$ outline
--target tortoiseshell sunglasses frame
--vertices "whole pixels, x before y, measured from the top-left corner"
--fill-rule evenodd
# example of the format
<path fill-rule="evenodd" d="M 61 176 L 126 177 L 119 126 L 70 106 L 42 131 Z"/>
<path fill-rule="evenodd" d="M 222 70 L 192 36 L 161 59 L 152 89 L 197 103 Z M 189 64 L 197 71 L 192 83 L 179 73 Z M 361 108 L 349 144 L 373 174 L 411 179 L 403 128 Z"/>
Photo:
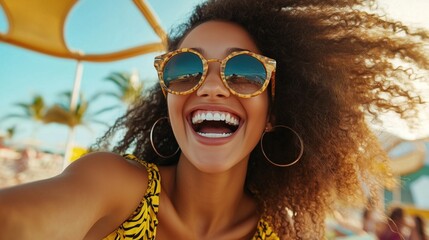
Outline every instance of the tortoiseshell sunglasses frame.
<path fill-rule="evenodd" d="M 207 59 L 203 57 L 201 53 L 191 48 L 181 48 L 174 51 L 169 52 L 159 56 L 155 57 L 154 64 L 157 71 L 161 88 L 165 96 L 169 93 L 179 95 L 186 95 L 191 93 L 197 90 L 204 82 L 206 78 L 208 70 L 208 63 L 213 62 L 220 62 L 220 71 L 221 79 L 224 85 L 232 94 L 242 98 L 250 98 L 258 95 L 262 93 L 267 87 L 271 80 L 271 95 L 272 101 L 274 101 L 275 91 L 275 76 L 276 62 L 275 60 L 253 52 L 245 50 L 241 51 L 235 51 L 231 53 L 222 60 L 220 59 Z M 226 65 L 229 59 L 242 54 L 250 55 L 258 60 L 262 63 L 265 68 L 266 72 L 266 78 L 261 88 L 253 93 L 247 94 L 240 93 L 229 87 L 224 73 Z M 196 55 L 200 58 L 203 65 L 203 73 L 199 82 L 195 86 L 188 90 L 184 91 L 175 91 L 168 88 L 164 81 L 163 75 L 163 71 L 166 64 L 170 59 L 176 55 L 185 52 L 190 52 Z"/>

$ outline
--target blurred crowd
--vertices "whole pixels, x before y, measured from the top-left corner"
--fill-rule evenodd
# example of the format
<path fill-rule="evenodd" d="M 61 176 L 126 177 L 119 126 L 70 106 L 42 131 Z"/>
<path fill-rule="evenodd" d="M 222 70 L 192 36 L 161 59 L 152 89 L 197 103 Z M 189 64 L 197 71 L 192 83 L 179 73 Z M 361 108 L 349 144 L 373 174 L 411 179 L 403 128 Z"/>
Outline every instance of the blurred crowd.
<path fill-rule="evenodd" d="M 378 239 L 383 240 L 426 240 L 427 236 L 425 230 L 426 227 L 424 219 L 420 216 L 416 215 L 410 216 L 406 216 L 404 210 L 400 207 L 394 207 L 390 213 L 386 223 L 382 224 L 382 228 L 380 231 L 376 231 L 377 229 L 372 228 L 376 223 L 372 222 L 371 217 L 371 211 L 364 211 L 364 230 L 371 231 L 377 235 Z"/>
<path fill-rule="evenodd" d="M 29 147 L 17 150 L 0 144 L 0 188 L 1 188 L 38 180 L 54 176 L 60 173 L 62 164 L 62 155 L 41 151 L 35 148 Z"/>
<path fill-rule="evenodd" d="M 356 222 L 357 217 L 345 217 L 339 213 L 334 215 L 330 222 L 328 220 L 328 239 L 337 240 L 409 240 L 428 240 L 426 220 L 423 216 L 416 214 L 407 214 L 403 207 L 393 207 L 386 213 L 370 209 L 365 209 L 362 211 L 360 216 L 361 222 Z"/>

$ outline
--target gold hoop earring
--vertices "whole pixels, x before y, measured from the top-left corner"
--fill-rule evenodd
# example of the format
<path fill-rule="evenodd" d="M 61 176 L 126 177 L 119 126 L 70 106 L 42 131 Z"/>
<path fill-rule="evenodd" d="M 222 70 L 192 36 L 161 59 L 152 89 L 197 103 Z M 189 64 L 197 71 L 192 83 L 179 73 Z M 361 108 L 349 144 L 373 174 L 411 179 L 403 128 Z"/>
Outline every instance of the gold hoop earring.
<path fill-rule="evenodd" d="M 150 133 L 150 142 L 152 147 L 154 151 L 159 157 L 164 158 L 168 158 L 172 157 L 178 153 L 180 149 L 180 147 L 178 147 L 176 151 L 172 154 L 168 155 L 164 155 L 158 152 L 157 148 L 155 146 L 153 139 L 153 133 L 156 126 L 160 121 L 166 119 L 168 122 L 169 120 L 169 118 L 167 117 L 162 117 L 155 121 L 151 128 Z"/>
<path fill-rule="evenodd" d="M 304 144 L 302 139 L 298 133 L 290 127 L 282 125 L 277 125 L 268 130 L 265 130 L 260 140 L 260 145 L 262 153 L 268 162 L 278 167 L 288 167 L 293 165 L 297 163 L 301 158 L 303 154 L 304 150 Z M 287 129 L 291 131 L 293 134 L 297 136 L 300 146 L 298 157 L 291 162 L 289 163 L 283 164 L 277 163 L 271 160 L 267 155 L 264 148 L 263 142 L 266 135 L 266 133 L 271 133 L 275 132 L 275 129 L 279 129 L 280 128 Z M 278 141 L 278 140 L 279 139 L 275 140 Z"/>

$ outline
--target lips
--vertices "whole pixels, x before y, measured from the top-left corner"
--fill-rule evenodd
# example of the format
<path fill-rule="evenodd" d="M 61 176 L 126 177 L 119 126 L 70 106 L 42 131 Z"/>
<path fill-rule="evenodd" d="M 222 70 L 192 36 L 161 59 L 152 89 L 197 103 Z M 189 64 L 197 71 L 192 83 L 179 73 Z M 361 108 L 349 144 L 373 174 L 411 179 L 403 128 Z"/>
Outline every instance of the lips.
<path fill-rule="evenodd" d="M 240 118 L 236 115 L 232 113 L 228 112 L 220 111 L 216 111 L 198 110 L 191 113 L 191 121 L 192 127 L 197 134 L 204 137 L 209 138 L 225 138 L 230 136 L 238 129 L 240 122 Z"/>

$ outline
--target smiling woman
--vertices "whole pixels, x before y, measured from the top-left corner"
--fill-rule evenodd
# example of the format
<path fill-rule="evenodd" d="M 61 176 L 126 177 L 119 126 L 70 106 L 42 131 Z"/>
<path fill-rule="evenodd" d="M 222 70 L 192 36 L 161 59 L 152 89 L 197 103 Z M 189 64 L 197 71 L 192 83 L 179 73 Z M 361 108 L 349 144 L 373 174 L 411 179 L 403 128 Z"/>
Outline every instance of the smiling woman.
<path fill-rule="evenodd" d="M 403 59 L 409 68 L 429 70 L 429 61 L 422 46 L 429 41 L 428 32 L 413 32 L 398 22 L 391 22 L 369 12 L 372 1 L 354 0 L 324 1 L 246 0 L 242 1 L 210 0 L 196 7 L 189 21 L 169 36 L 169 52 L 155 58 L 159 82 L 104 135 L 93 148 L 99 150 L 110 148 L 111 137 L 118 133 L 124 134 L 120 142 L 113 146 L 113 152 L 132 155 L 119 156 L 112 153 L 92 153 L 75 162 L 56 178 L 0 191 L 0 206 L 12 206 L 0 211 L 0 216 L 8 221 L 0 226 L 2 233 L 15 234 L 14 226 L 20 225 L 19 234 L 42 238 L 101 239 L 236 239 L 322 239 L 324 235 L 324 221 L 327 214 L 335 208 L 333 203 L 356 204 L 365 200 L 364 188 L 369 190 L 370 197 L 391 180 L 386 155 L 364 120 L 369 115 L 377 118 L 379 112 L 393 111 L 412 123 L 414 110 L 420 103 L 420 99 L 407 85 L 414 76 L 392 63 L 395 58 Z M 39 208 L 31 208 L 22 199 L 31 199 Z M 59 229 L 53 226 L 67 223 L 67 228 Z M 49 216 L 56 214 L 55 223 Z M 21 215 L 32 216 L 21 220 Z"/>

